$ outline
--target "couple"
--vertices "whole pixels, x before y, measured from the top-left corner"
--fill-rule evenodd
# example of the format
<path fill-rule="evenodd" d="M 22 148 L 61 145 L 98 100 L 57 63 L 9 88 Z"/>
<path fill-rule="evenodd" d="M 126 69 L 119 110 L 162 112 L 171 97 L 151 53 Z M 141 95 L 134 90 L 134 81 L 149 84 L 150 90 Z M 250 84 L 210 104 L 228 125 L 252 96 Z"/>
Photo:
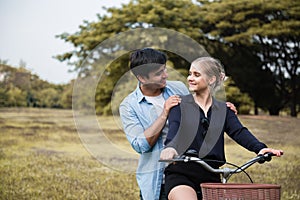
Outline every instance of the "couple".
<path fill-rule="evenodd" d="M 140 154 L 140 158 L 136 175 L 137 181 L 141 191 L 140 195 L 142 200 L 185 199 L 201 199 L 200 182 L 220 182 L 220 178 L 216 174 L 211 174 L 195 163 L 169 164 L 165 169 L 165 164 L 157 161 L 161 159 L 170 159 L 189 150 L 196 150 L 198 154 L 203 154 L 201 158 L 207 158 L 225 162 L 223 133 L 225 132 L 232 138 L 245 148 L 258 154 L 271 152 L 279 156 L 284 152 L 277 150 L 271 149 L 256 139 L 239 121 L 235 113 L 235 107 L 231 104 L 217 101 L 213 96 L 215 89 L 222 84 L 225 76 L 221 64 L 216 60 L 210 57 L 199 58 L 192 62 L 187 79 L 189 84 L 189 91 L 181 81 L 167 81 L 168 75 L 166 69 L 167 58 L 164 53 L 150 48 L 133 51 L 130 57 L 130 69 L 139 81 L 137 88 L 123 100 L 119 108 L 121 118 L 125 134 L 133 149 Z M 200 150 L 205 137 L 208 132 L 209 124 L 216 126 L 219 133 L 214 133 L 214 142 L 209 151 L 204 152 Z M 224 118 L 222 123 L 213 123 L 214 118 Z M 218 108 L 222 108 L 223 114 L 216 117 Z M 189 142 L 180 139 L 182 134 L 190 140 Z M 210 163 L 214 168 L 219 167 L 223 164 Z M 191 111 L 187 114 L 185 108 Z"/>

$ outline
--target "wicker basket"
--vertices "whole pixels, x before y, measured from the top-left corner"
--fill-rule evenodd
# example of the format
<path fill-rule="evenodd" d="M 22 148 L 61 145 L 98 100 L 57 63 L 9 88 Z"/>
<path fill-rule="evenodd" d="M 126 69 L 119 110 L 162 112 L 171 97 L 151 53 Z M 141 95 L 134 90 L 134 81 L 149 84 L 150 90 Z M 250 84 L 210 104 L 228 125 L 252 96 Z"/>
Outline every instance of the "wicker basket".
<path fill-rule="evenodd" d="M 228 183 L 224 184 L 220 183 L 202 183 L 201 186 L 203 198 L 203 200 L 280 200 L 280 185 L 266 184 L 240 184 Z"/>

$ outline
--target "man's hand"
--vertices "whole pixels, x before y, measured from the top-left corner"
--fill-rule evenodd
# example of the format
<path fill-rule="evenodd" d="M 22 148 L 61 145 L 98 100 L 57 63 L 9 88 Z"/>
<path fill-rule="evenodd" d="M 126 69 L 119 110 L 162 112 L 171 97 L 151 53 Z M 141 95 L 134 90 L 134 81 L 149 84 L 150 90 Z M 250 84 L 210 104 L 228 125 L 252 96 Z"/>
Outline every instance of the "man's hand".
<path fill-rule="evenodd" d="M 229 107 L 237 116 L 237 112 L 238 113 L 236 108 L 234 104 L 230 102 L 226 102 L 227 107 Z"/>
<path fill-rule="evenodd" d="M 177 151 L 173 148 L 172 147 L 168 147 L 163 150 L 162 151 L 160 155 L 160 159 L 163 160 L 170 160 L 174 158 L 174 157 L 178 155 Z"/>
<path fill-rule="evenodd" d="M 162 114 L 165 118 L 167 118 L 170 110 L 171 108 L 179 104 L 180 102 L 181 104 L 181 100 L 180 96 L 176 95 L 174 95 L 170 96 L 165 102 L 164 107 Z"/>

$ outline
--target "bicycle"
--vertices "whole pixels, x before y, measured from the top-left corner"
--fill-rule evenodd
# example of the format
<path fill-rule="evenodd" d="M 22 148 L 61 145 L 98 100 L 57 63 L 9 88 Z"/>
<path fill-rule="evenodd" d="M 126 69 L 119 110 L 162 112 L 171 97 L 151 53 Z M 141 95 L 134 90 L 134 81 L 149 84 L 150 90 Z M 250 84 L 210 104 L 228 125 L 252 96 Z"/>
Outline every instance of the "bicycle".
<path fill-rule="evenodd" d="M 194 162 L 199 163 L 202 167 L 211 172 L 215 173 L 219 173 L 221 176 L 222 183 L 204 183 L 200 184 L 202 192 L 203 200 L 280 200 L 280 194 L 281 186 L 273 184 L 258 184 L 254 183 L 249 175 L 245 170 L 257 162 L 261 164 L 267 161 L 267 162 L 271 161 L 273 154 L 271 153 L 267 153 L 263 155 L 258 155 L 251 159 L 241 166 L 226 162 L 226 164 L 234 166 L 236 168 L 230 168 L 226 167 L 217 169 L 213 168 L 203 160 L 197 157 L 192 153 L 187 153 L 186 155 L 176 158 L 169 160 L 158 160 L 161 162 Z M 250 180 L 251 183 L 227 183 L 230 177 L 234 174 L 244 172 Z"/>

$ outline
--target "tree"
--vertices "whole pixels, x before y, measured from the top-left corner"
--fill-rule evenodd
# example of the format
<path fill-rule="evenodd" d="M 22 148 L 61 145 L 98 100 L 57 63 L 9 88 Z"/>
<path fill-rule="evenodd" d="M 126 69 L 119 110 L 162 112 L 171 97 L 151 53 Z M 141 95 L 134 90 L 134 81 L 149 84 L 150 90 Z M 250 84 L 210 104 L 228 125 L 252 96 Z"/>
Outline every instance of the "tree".
<path fill-rule="evenodd" d="M 229 78 L 225 81 L 226 99 L 226 100 L 233 103 L 237 108 L 239 114 L 249 114 L 251 110 L 253 107 L 253 102 L 252 100 L 247 93 L 242 93 L 231 78 Z"/>
<path fill-rule="evenodd" d="M 72 107 L 72 94 L 74 81 L 73 79 L 70 83 L 63 86 L 62 94 L 61 95 L 60 102 L 59 104 L 63 107 L 61 108 L 71 109 Z"/>
<path fill-rule="evenodd" d="M 39 107 L 41 107 L 46 108 L 44 107 L 51 108 L 57 108 L 62 107 L 59 104 L 60 97 L 59 99 L 60 92 L 59 94 L 58 91 L 53 88 L 49 87 L 41 90 L 36 93 L 37 99 L 38 99 L 37 103 Z"/>
<path fill-rule="evenodd" d="M 80 31 L 72 35 L 67 33 L 62 34 L 57 37 L 73 44 L 76 50 L 57 56 L 58 60 L 65 61 L 74 66 L 74 70 L 78 71 L 80 77 L 90 76 L 91 71 L 95 70 L 100 65 L 105 65 L 108 63 L 97 63 L 89 65 L 87 63 L 91 59 L 86 59 L 88 55 L 91 55 L 97 45 L 109 38 L 121 32 L 138 28 L 163 27 L 178 30 L 184 33 L 188 33 L 198 39 L 202 35 L 199 31 L 199 22 L 197 19 L 198 6 L 189 1 L 173 1 L 169 0 L 163 1 L 136 0 L 131 2 L 127 5 L 123 5 L 121 9 L 117 8 L 107 8 L 109 15 L 103 16 L 98 15 L 99 21 L 90 23 L 86 22 L 80 27 Z M 128 71 L 128 60 L 129 54 L 128 53 L 107 67 L 100 80 L 102 84 L 98 85 L 95 97 L 97 102 L 96 109 L 98 114 L 110 113 L 110 103 L 113 90 L 116 82 L 122 75 Z M 169 60 L 172 60 L 175 68 L 182 67 L 189 67 L 188 62 L 168 51 Z M 143 40 L 135 39 L 146 46 L 150 44 L 146 41 L 153 40 L 162 40 L 162 43 L 174 42 L 167 38 L 159 38 L 162 36 L 153 34 L 150 38 L 146 38 Z M 97 56 L 110 57 L 114 50 L 109 49 L 98 49 Z M 123 43 L 116 45 L 120 49 L 125 48 L 127 42 L 125 38 Z M 140 37 L 140 35 L 132 35 L 132 37 Z M 184 10 L 189 12 L 181 12 Z M 91 70 L 90 66 L 94 67 Z"/>
<path fill-rule="evenodd" d="M 21 90 L 19 88 L 12 85 L 7 93 L 6 92 L 8 99 L 7 97 L 7 102 L 6 106 L 23 107 L 27 106 L 26 105 L 26 92 Z"/>
<path fill-rule="evenodd" d="M 0 107 L 8 107 L 12 106 L 23 107 L 41 107 L 58 108 L 62 108 L 62 101 L 64 104 L 64 108 L 71 108 L 72 104 L 70 100 L 66 100 L 65 93 L 72 93 L 66 88 L 71 88 L 70 84 L 62 85 L 57 85 L 46 82 L 48 81 L 41 80 L 38 76 L 33 74 L 28 70 L 23 67 L 15 68 L 4 64 L 0 64 Z"/>
<path fill-rule="evenodd" d="M 272 72 L 273 81 L 270 82 L 275 85 L 270 93 L 273 100 L 279 100 L 277 105 L 271 104 L 268 107 L 270 114 L 278 115 L 280 110 L 285 106 L 290 105 L 291 109 L 291 115 L 296 117 L 297 95 L 300 91 L 300 87 L 297 83 L 300 71 L 299 64 L 299 55 L 300 17 L 300 2 L 291 0 L 284 1 L 274 0 L 263 1 L 259 0 L 238 0 L 234 1 L 226 0 L 222 1 L 200 1 L 203 5 L 201 11 L 201 19 L 203 19 L 202 29 L 208 39 L 217 41 L 233 49 L 236 53 L 240 53 L 241 48 L 246 49 L 250 52 L 252 57 L 258 57 L 261 63 L 257 66 L 252 66 L 251 69 L 258 67 L 262 72 L 266 71 L 268 75 Z M 237 84 L 244 85 L 241 90 L 248 90 L 255 101 L 259 104 L 261 102 L 258 98 L 260 94 L 256 94 L 255 88 L 251 89 L 251 76 L 244 76 L 244 81 L 236 79 L 239 76 L 232 76 Z M 248 61 L 245 53 L 242 58 Z M 234 66 L 232 61 L 229 65 Z M 236 68 L 231 70 L 232 74 Z"/>
<path fill-rule="evenodd" d="M 4 107 L 8 106 L 8 95 L 5 88 L 1 87 L 0 88 L 0 107 Z"/>
<path fill-rule="evenodd" d="M 80 77 L 87 77 L 100 64 L 93 64 L 93 57 L 86 59 L 100 43 L 117 34 L 132 29 L 141 28 L 162 27 L 178 31 L 189 36 L 205 46 L 208 52 L 222 61 L 235 82 L 242 92 L 247 92 L 253 99 L 256 107 L 267 108 L 271 114 L 278 114 L 281 109 L 289 104 L 293 107 L 297 102 L 299 90 L 299 84 L 297 85 L 299 70 L 298 66 L 299 44 L 298 38 L 299 34 L 299 1 L 288 0 L 283 2 L 276 0 L 263 1 L 259 0 L 221 0 L 217 1 L 201 0 L 197 2 L 189 0 L 185 1 L 133 0 L 119 8 L 107 8 L 108 15 L 98 16 L 98 22 L 85 22 L 75 34 L 64 33 L 56 37 L 74 45 L 74 50 L 57 56 L 60 61 L 65 61 L 74 66 L 73 70 L 78 71 Z M 108 110 L 113 87 L 124 71 L 123 66 L 127 66 L 126 59 L 111 64 L 107 72 L 101 78 L 104 87 L 98 87 L 96 97 L 98 105 L 96 109 L 99 113 L 104 113 L 104 108 Z M 176 69 L 189 67 L 189 63 L 177 55 L 167 52 Z M 109 57 L 114 50 L 106 47 L 95 53 L 96 57 L 102 56 Z M 122 49 L 126 44 L 126 40 L 113 47 Z M 287 59 L 276 60 L 278 54 L 283 55 Z M 150 39 L 161 40 L 160 36 L 155 34 Z M 168 38 L 164 38 L 163 43 L 173 42 Z M 293 57 L 285 55 L 288 52 L 294 52 Z M 138 42 L 142 42 L 147 46 L 147 38 Z M 280 52 L 276 46 L 280 46 L 284 51 Z M 293 100 L 296 94 L 296 102 Z M 102 66 L 108 63 L 101 63 Z M 294 111 L 290 112 L 294 116 Z M 282 70 L 274 70 L 274 68 Z"/>
<path fill-rule="evenodd" d="M 121 8 L 106 8 L 106 11 L 110 14 L 102 16 L 98 15 L 98 21 L 89 23 L 87 20 L 80 26 L 80 30 L 74 34 L 63 33 L 63 34 L 56 36 L 66 42 L 72 43 L 75 48 L 75 50 L 56 56 L 60 61 L 66 61 L 75 67 L 74 70 L 80 71 L 81 73 L 85 73 L 86 71 L 82 69 L 82 64 L 84 60 L 98 44 L 111 37 L 119 33 L 132 29 L 138 28 L 161 27 L 173 29 L 185 34 L 192 36 L 192 38 L 197 38 L 201 37 L 201 33 L 199 31 L 200 24 L 198 18 L 198 12 L 199 8 L 189 0 L 181 1 L 177 1 L 167 0 L 163 1 L 155 0 L 132 0 L 128 5 L 123 4 Z"/>

